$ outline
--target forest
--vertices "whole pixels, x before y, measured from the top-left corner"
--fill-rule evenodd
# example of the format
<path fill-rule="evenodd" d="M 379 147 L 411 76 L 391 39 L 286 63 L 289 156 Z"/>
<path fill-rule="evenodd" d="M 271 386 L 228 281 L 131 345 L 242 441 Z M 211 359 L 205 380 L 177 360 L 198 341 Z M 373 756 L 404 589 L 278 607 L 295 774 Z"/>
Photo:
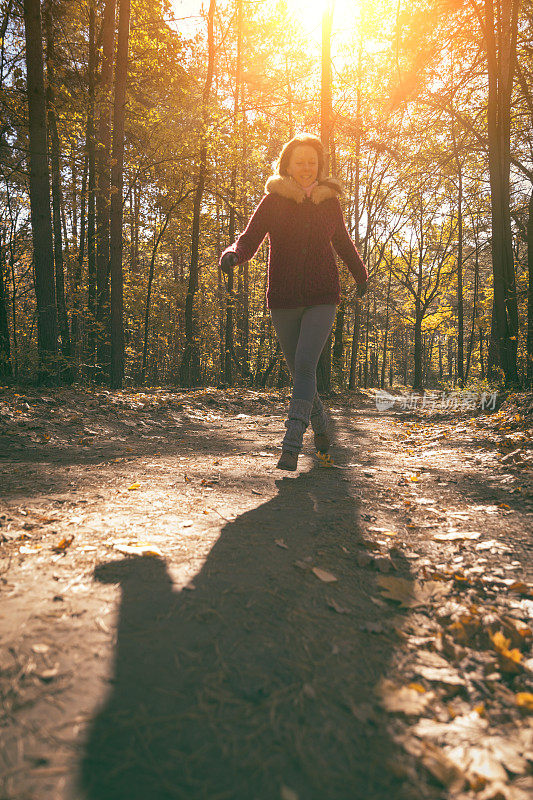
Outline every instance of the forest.
<path fill-rule="evenodd" d="M 428 0 L 394 4 L 382 1 L 212 0 L 208 3 L 121 0 L 1 0 L 0 65 L 0 376 L 3 382 L 88 383 L 116 388 L 147 385 L 281 387 L 290 382 L 265 304 L 267 242 L 252 260 L 224 276 L 218 265 L 220 254 L 246 226 L 283 144 L 299 130 L 319 134 L 327 152 L 329 173 L 344 182 L 343 208 L 350 232 L 369 270 L 369 292 L 360 300 L 347 270 L 340 263 L 342 294 L 331 337 L 319 364 L 320 387 L 410 387 L 531 386 L 533 379 L 533 37 L 531 0 Z"/>

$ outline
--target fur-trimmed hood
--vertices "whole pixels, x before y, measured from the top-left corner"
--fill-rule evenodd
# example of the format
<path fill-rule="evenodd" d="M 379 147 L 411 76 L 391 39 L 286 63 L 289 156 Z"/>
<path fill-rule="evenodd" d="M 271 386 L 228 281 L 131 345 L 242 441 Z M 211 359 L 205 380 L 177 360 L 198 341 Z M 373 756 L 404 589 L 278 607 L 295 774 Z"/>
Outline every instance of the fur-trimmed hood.
<path fill-rule="evenodd" d="M 305 199 L 306 195 L 305 191 L 292 178 L 274 174 L 267 181 L 265 187 L 265 192 L 282 196 L 300 203 Z M 333 178 L 327 178 L 319 181 L 318 185 L 313 189 L 310 196 L 313 203 L 318 204 L 326 200 L 342 195 L 343 191 L 342 184 L 337 180 Z"/>

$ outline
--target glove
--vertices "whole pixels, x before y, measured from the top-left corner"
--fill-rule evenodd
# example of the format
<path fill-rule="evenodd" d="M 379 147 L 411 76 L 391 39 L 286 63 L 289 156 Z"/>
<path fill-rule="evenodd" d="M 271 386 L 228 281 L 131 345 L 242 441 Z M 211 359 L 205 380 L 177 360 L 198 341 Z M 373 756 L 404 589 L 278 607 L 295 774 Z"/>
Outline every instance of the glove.
<path fill-rule="evenodd" d="M 222 271 L 227 274 L 237 263 L 238 259 L 237 255 L 233 252 L 229 251 L 222 256 L 220 260 L 220 266 Z"/>
<path fill-rule="evenodd" d="M 368 287 L 368 283 L 365 281 L 364 283 L 360 284 L 357 285 L 356 296 L 359 298 L 363 297 L 363 296 L 366 292 Z"/>

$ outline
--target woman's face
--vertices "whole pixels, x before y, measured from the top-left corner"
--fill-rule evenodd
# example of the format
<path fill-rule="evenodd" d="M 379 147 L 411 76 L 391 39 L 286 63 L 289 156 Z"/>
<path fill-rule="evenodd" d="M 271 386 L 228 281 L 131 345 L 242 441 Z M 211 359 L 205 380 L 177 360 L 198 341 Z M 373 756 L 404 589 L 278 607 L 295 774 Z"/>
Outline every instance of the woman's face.
<path fill-rule="evenodd" d="M 318 155 L 315 149 L 309 145 L 300 145 L 295 147 L 291 154 L 287 170 L 288 174 L 303 188 L 307 188 L 317 180 L 318 174 Z"/>

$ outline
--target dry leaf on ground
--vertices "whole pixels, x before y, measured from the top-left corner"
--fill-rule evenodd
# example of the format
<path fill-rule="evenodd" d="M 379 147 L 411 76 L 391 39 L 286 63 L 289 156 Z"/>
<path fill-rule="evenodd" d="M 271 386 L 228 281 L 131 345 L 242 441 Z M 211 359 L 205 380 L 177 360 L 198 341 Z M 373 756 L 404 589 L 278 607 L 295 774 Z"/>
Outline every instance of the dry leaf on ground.
<path fill-rule="evenodd" d="M 138 543 L 133 545 L 117 544 L 113 545 L 117 551 L 125 555 L 140 556 L 140 557 L 151 556 L 163 557 L 161 550 L 156 546 L 145 543 Z"/>
<path fill-rule="evenodd" d="M 512 640 L 505 637 L 501 631 L 497 631 L 495 634 L 490 636 L 492 642 L 497 654 L 500 667 L 504 672 L 513 673 L 518 673 L 521 667 L 521 663 L 523 656 L 518 648 L 509 649 Z"/>
<path fill-rule="evenodd" d="M 312 567 L 312 571 L 317 578 L 324 582 L 329 583 L 334 582 L 338 580 L 334 575 L 327 571 L 317 567 Z"/>
<path fill-rule="evenodd" d="M 481 534 L 478 532 L 469 532 L 451 531 L 447 533 L 438 533 L 434 535 L 433 539 L 437 541 L 444 541 L 475 540 L 479 538 Z"/>
<path fill-rule="evenodd" d="M 377 577 L 377 582 L 382 588 L 382 594 L 386 598 L 400 603 L 402 607 L 411 608 L 427 605 L 431 600 L 447 595 L 451 589 L 451 582 L 431 581 L 424 582 L 418 581 L 414 581 L 404 578 L 385 575 Z"/>
<path fill-rule="evenodd" d="M 64 551 L 70 546 L 74 539 L 74 535 L 71 535 L 60 540 L 58 544 L 52 547 L 52 550 L 59 553 Z"/>
<path fill-rule="evenodd" d="M 423 764 L 436 780 L 452 792 L 456 792 L 461 790 L 465 783 L 465 776 L 463 770 L 447 756 L 445 752 L 437 746 L 429 742 L 424 742 L 421 756 L 421 760 Z"/>
<path fill-rule="evenodd" d="M 528 711 L 533 712 L 533 693 L 529 692 L 520 692 L 516 694 L 516 704 L 520 707 Z"/>
<path fill-rule="evenodd" d="M 407 716 L 418 716 L 423 712 L 428 704 L 435 696 L 433 692 L 426 692 L 422 693 L 416 688 L 408 686 L 400 686 L 388 679 L 382 679 L 378 685 L 376 692 L 381 699 L 381 702 L 385 710 L 391 713 L 401 713 Z"/>

